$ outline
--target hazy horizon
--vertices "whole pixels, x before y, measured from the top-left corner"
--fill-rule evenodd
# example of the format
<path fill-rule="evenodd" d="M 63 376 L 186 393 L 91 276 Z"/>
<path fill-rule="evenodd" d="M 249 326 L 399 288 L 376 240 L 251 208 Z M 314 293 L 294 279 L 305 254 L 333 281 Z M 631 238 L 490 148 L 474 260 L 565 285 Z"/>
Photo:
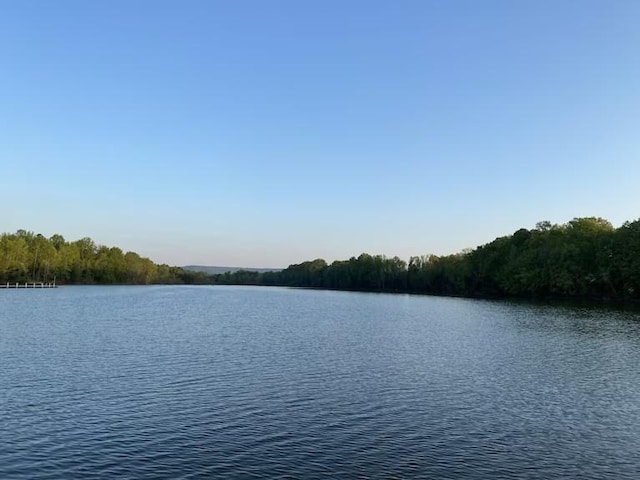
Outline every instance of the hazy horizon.
<path fill-rule="evenodd" d="M 563 224 L 575 217 L 600 216 L 617 225 L 639 218 L 640 148 L 635 127 L 640 123 L 640 1 L 426 1 L 276 2 L 138 1 L 83 2 L 63 0 L 12 2 L 0 6 L 0 123 L 0 152 L 5 204 L 0 217 L 3 231 L 29 230 L 49 236 L 59 232 L 69 241 L 89 236 L 97 243 L 133 251 L 162 264 L 281 268 L 315 258 L 346 259 L 364 252 L 408 259 L 411 255 L 456 253 L 545 220 Z"/>

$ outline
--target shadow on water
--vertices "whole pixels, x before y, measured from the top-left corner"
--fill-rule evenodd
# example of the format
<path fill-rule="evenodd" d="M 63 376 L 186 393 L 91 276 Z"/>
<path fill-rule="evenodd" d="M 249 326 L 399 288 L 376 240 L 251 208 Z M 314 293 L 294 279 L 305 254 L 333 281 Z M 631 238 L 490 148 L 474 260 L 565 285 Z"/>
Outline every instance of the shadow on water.
<path fill-rule="evenodd" d="M 520 328 L 542 332 L 569 333 L 594 337 L 620 338 L 630 340 L 640 340 L 640 304 L 614 304 L 590 301 L 555 300 L 549 301 L 519 300 L 508 301 L 492 301 L 492 305 L 497 309 L 502 304 L 501 314 L 506 313 L 504 309 L 510 310 L 509 316 L 512 322 Z"/>

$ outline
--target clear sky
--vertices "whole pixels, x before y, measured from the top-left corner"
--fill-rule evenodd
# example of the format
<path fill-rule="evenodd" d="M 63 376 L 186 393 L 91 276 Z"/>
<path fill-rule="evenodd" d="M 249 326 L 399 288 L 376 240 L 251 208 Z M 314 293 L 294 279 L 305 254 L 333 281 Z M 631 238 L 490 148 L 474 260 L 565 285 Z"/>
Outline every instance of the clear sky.
<path fill-rule="evenodd" d="M 160 263 L 280 267 L 321 256 L 330 261 L 364 253 L 392 255 L 451 254 L 546 219 L 559 224 L 579 216 L 602 216 L 617 226 L 640 215 L 640 1 L 636 0 L 397 0 L 291 0 L 147 0 L 0 0 L 0 174 L 1 184 L 0 231 L 11 232 L 21 228 L 48 236 L 58 232 L 71 241 L 88 235 L 98 243 L 135 251 Z"/>

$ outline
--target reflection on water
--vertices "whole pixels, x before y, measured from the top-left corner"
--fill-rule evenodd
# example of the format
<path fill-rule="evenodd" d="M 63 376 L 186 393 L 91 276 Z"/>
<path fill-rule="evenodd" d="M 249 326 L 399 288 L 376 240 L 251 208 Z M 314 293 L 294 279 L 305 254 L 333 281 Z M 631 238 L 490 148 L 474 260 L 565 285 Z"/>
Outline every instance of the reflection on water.
<path fill-rule="evenodd" d="M 636 305 L 611 305 L 557 302 L 551 305 L 512 302 L 505 303 L 505 307 L 512 308 L 512 318 L 514 325 L 518 325 L 524 328 L 550 332 L 555 331 L 610 338 L 614 339 L 617 335 L 622 339 L 637 341 L 640 331 L 640 307 Z"/>
<path fill-rule="evenodd" d="M 637 478 L 640 473 L 640 317 L 638 310 L 568 305 L 542 305 L 402 295 L 384 295 L 272 288 L 206 287 L 68 287 L 55 290 L 0 292 L 1 415 L 4 447 L 0 449 L 0 478 L 242 478 L 252 476 L 270 478 Z"/>

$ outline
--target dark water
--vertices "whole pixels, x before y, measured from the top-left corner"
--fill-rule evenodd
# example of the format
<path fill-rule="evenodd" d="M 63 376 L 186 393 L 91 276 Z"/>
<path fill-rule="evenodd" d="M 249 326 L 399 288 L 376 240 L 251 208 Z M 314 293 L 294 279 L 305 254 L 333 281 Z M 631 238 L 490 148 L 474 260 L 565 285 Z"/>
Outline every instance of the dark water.
<path fill-rule="evenodd" d="M 52 290 L 0 290 L 0 479 L 134 478 L 173 479 L 210 478 L 423 478 L 446 479 L 555 478 L 640 479 L 640 314 L 599 309 L 521 305 L 457 299 L 262 288 L 204 287 L 69 287 Z"/>

